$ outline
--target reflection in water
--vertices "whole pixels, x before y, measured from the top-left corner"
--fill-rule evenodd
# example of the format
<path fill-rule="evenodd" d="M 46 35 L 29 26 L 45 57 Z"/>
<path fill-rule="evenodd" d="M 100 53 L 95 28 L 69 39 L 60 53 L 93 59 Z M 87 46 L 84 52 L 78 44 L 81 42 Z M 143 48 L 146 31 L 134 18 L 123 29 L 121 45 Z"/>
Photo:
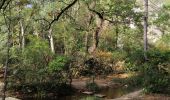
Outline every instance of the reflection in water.
<path fill-rule="evenodd" d="M 55 100 L 101 100 L 103 99 L 90 95 L 92 96 L 84 95 L 79 96 L 81 95 L 77 96 L 73 96 L 69 97 L 63 97 Z"/>
<path fill-rule="evenodd" d="M 106 95 L 105 99 L 112 99 L 117 98 L 128 93 L 133 91 L 133 89 L 129 88 L 121 87 L 123 88 L 120 87 L 118 88 L 108 88 L 101 90 L 98 94 Z M 77 93 L 71 96 L 67 96 L 61 97 L 55 100 L 104 100 L 104 99 L 96 97 L 93 95 L 88 95 Z"/>
<path fill-rule="evenodd" d="M 107 96 L 104 98 L 100 98 L 96 97 L 93 95 L 87 95 L 80 93 L 76 93 L 70 96 L 54 97 L 50 97 L 49 99 L 49 97 L 41 99 L 39 98 L 25 98 L 21 100 L 101 100 L 108 99 L 112 99 L 116 98 L 121 97 L 121 96 L 133 91 L 135 89 L 131 88 L 122 87 L 119 87 L 115 88 L 107 88 L 103 89 L 96 94 L 101 94 Z"/>
<path fill-rule="evenodd" d="M 85 97 L 80 99 L 81 100 L 101 100 L 101 99 L 94 96 L 89 96 Z"/>

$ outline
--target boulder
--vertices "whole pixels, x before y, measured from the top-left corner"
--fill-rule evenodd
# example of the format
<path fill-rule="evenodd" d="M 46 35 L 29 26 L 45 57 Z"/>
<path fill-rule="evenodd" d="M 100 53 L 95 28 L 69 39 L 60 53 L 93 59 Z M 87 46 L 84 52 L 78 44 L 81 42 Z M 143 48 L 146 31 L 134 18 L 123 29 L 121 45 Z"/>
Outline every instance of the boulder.
<path fill-rule="evenodd" d="M 99 94 L 95 94 L 96 97 L 103 98 L 107 96 L 105 95 Z"/>
<path fill-rule="evenodd" d="M 94 92 L 86 91 L 81 93 L 84 93 L 82 94 L 92 95 L 93 93 Z"/>

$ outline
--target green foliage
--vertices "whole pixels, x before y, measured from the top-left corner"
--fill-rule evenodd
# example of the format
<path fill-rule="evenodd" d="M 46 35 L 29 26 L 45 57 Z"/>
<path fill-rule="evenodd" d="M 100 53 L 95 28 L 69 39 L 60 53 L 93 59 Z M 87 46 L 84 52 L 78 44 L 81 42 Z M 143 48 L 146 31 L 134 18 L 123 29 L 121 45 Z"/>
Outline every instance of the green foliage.
<path fill-rule="evenodd" d="M 152 51 L 148 53 L 150 60 L 146 63 L 144 64 L 143 69 L 144 69 L 143 72 L 145 76 L 144 78 L 145 80 L 144 79 L 144 84 L 146 92 L 163 93 L 169 93 L 170 89 L 170 83 L 169 85 L 170 79 L 170 75 L 169 71 L 170 67 L 169 68 L 170 56 L 170 52 L 163 52 L 155 50 L 153 51 Z"/>
<path fill-rule="evenodd" d="M 144 64 L 144 59 L 143 54 L 144 54 L 143 50 L 139 50 L 141 49 L 137 50 L 139 49 L 135 50 L 134 50 L 128 54 L 125 60 L 126 68 L 124 68 L 128 71 L 136 71 L 140 70 L 140 66 L 143 62 Z"/>
<path fill-rule="evenodd" d="M 69 67 L 67 64 L 69 60 L 68 57 L 64 56 L 57 56 L 56 58 L 49 63 L 49 68 L 48 68 L 50 72 L 62 71 L 64 68 Z"/>
<path fill-rule="evenodd" d="M 166 51 L 164 50 L 169 51 L 170 49 L 170 34 L 167 34 L 163 35 L 163 37 L 158 41 L 157 42 L 156 47 L 160 49 L 158 50 L 161 50 Z"/>
<path fill-rule="evenodd" d="M 142 24 L 143 18 L 143 12 L 136 12 L 134 8 L 141 8 L 136 4 L 137 0 L 80 0 L 68 9 L 69 10 L 64 11 L 64 8 L 74 0 L 11 0 L 8 6 L 7 2 L 2 7 L 7 6 L 5 10 L 0 15 L 0 68 L 5 64 L 7 50 L 6 52 L 7 33 L 10 31 L 9 37 L 10 43 L 9 72 L 8 85 L 10 86 L 14 85 L 14 88 L 22 87 L 19 89 L 24 93 L 29 93 L 30 90 L 38 92 L 43 95 L 47 89 L 58 88 L 62 87 L 56 92 L 60 92 L 64 88 L 70 88 L 60 84 L 68 82 L 68 77 L 72 79 L 72 73 L 76 76 L 81 75 L 89 76 L 102 75 L 107 75 L 117 70 L 121 66 L 123 70 L 130 71 L 134 71 L 140 74 L 141 78 L 137 77 L 127 80 L 130 84 L 134 83 L 139 84 L 143 81 L 145 88 L 148 92 L 163 92 L 163 90 L 169 89 L 169 75 L 170 71 L 169 64 L 170 37 L 169 32 L 170 22 L 169 18 L 170 14 L 169 10 L 170 6 L 167 4 L 158 10 L 149 14 L 149 23 L 151 23 L 164 33 L 155 44 L 149 45 L 151 49 L 156 48 L 160 50 L 153 50 L 148 52 L 149 61 L 145 62 L 143 54 L 143 28 Z M 99 31 L 99 40 L 98 47 L 91 53 L 87 52 L 94 48 L 95 38 L 97 41 L 97 36 L 95 36 L 97 31 Z M 98 87 L 93 83 L 88 83 L 87 87 L 93 91 Z M 50 51 L 52 41 L 53 42 L 56 55 Z M 101 25 L 99 17 L 105 20 L 102 26 Z M 51 27 L 52 33 L 48 32 L 49 24 Z M 22 49 L 22 42 L 25 42 L 25 47 Z M 22 29 L 24 29 L 24 34 L 22 33 Z M 134 24 L 134 28 L 130 26 Z M 74 62 L 70 60 L 74 59 Z M 22 25 L 19 23 L 22 22 Z"/>
<path fill-rule="evenodd" d="M 169 30 L 170 24 L 169 25 L 170 21 L 169 19 L 170 15 L 169 10 L 170 9 L 170 5 L 163 5 L 163 6 L 160 10 L 159 12 L 154 13 L 155 15 L 154 14 L 155 18 L 156 19 L 152 19 L 154 20 L 152 21 L 154 25 L 156 25 L 162 33 L 164 35 L 165 34 L 169 34 Z"/>
<path fill-rule="evenodd" d="M 128 54 L 124 51 L 122 50 L 118 51 L 117 49 L 117 51 L 113 51 L 112 54 L 113 55 L 112 58 L 114 61 L 115 62 L 121 61 L 125 60 L 125 59 L 127 55 Z"/>
<path fill-rule="evenodd" d="M 152 49 L 147 53 L 148 57 L 149 60 L 145 62 L 143 56 L 143 51 L 139 50 L 137 50 L 128 55 L 126 59 L 126 70 L 129 71 L 135 71 L 139 73 L 139 77 L 135 77 L 130 81 L 129 82 L 133 84 L 135 83 L 136 85 L 139 84 L 143 84 L 146 93 L 150 92 L 155 93 L 169 93 L 170 89 L 170 84 L 169 86 L 170 78 L 170 66 L 169 68 L 170 62 L 170 52 L 168 51 L 161 51 L 157 49 Z"/>
<path fill-rule="evenodd" d="M 66 70 L 68 70 L 69 65 L 69 61 L 68 57 L 64 56 L 58 56 L 54 59 L 52 61 L 53 55 L 48 47 L 48 46 L 47 42 L 40 38 L 29 36 L 28 38 L 30 41 L 21 53 L 21 51 L 18 51 L 18 48 L 13 48 L 11 49 L 10 66 L 11 71 L 10 74 L 11 77 L 8 80 L 8 87 L 13 90 L 28 94 L 31 93 L 35 93 L 38 97 L 46 95 L 49 92 L 55 92 L 60 93 L 64 95 L 66 94 L 70 94 L 71 91 L 66 91 L 71 87 L 69 87 L 65 85 L 62 85 L 66 83 L 67 79 L 64 72 L 61 73 L 61 71 Z"/>
<path fill-rule="evenodd" d="M 130 87 L 137 88 L 142 88 L 141 84 L 143 84 L 143 78 L 140 77 L 144 77 L 139 73 L 138 73 L 136 74 L 135 74 L 131 76 L 130 77 L 125 79 L 124 82 L 126 84 Z"/>
<path fill-rule="evenodd" d="M 52 58 L 52 54 L 49 49 L 48 46 L 47 42 L 46 42 L 40 38 L 30 36 L 28 37 L 30 41 L 26 48 L 25 47 L 23 51 L 17 50 L 20 48 L 15 48 L 11 49 L 11 53 L 10 62 L 11 73 L 12 77 L 9 79 L 12 83 L 13 81 L 19 83 L 39 82 L 46 81 L 47 76 L 47 70 L 48 64 L 51 58 Z"/>

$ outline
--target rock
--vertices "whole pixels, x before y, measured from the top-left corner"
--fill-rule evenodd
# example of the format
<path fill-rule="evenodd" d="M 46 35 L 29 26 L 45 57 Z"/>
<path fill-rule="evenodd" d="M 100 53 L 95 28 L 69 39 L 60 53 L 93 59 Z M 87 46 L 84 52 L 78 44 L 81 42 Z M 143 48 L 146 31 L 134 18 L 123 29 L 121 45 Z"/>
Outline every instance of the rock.
<path fill-rule="evenodd" d="M 103 98 L 107 96 L 105 95 L 99 94 L 95 94 L 96 97 Z"/>
<path fill-rule="evenodd" d="M 5 100 L 21 100 L 19 99 L 10 97 L 6 97 L 8 98 L 5 98 Z M 2 98 L 0 98 L 0 100 L 2 100 Z"/>
<path fill-rule="evenodd" d="M 127 84 L 123 86 L 127 88 L 129 86 Z"/>
<path fill-rule="evenodd" d="M 86 91 L 81 93 L 84 93 L 82 94 L 92 95 L 94 93 L 92 92 Z"/>

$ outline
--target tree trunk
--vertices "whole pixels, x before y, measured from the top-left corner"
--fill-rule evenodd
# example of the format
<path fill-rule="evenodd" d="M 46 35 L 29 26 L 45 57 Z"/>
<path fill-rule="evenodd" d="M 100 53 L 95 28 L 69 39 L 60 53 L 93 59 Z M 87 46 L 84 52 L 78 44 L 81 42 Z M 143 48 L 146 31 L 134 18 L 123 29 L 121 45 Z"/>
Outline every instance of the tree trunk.
<path fill-rule="evenodd" d="M 100 19 L 100 23 L 99 26 L 97 26 L 96 30 L 93 35 L 93 44 L 91 50 L 91 52 L 93 52 L 98 48 L 99 40 L 99 36 L 102 30 L 104 21 L 103 19 Z"/>
<path fill-rule="evenodd" d="M 54 42 L 52 33 L 52 29 L 50 27 L 49 31 L 49 35 L 48 35 L 50 43 L 51 52 L 54 53 L 55 53 Z"/>
<path fill-rule="evenodd" d="M 8 28 L 7 42 L 7 53 L 6 60 L 4 68 L 4 85 L 2 93 L 3 92 L 2 100 L 5 100 L 6 96 L 7 82 L 7 72 L 9 65 L 9 58 L 10 54 L 9 56 L 10 49 L 10 45 L 11 45 L 10 41 L 11 29 L 11 22 L 10 20 L 8 24 L 7 21 L 7 19 L 5 15 L 4 16 L 5 23 Z"/>
<path fill-rule="evenodd" d="M 23 50 L 25 46 L 25 39 L 24 32 L 24 28 L 22 20 L 21 19 L 19 23 L 20 23 L 21 38 L 21 41 L 20 46 Z"/>
<path fill-rule="evenodd" d="M 145 9 L 144 16 L 144 57 L 146 62 L 148 60 L 147 56 L 146 52 L 147 54 L 148 46 L 148 40 L 147 36 L 148 28 L 148 0 L 144 0 Z"/>

